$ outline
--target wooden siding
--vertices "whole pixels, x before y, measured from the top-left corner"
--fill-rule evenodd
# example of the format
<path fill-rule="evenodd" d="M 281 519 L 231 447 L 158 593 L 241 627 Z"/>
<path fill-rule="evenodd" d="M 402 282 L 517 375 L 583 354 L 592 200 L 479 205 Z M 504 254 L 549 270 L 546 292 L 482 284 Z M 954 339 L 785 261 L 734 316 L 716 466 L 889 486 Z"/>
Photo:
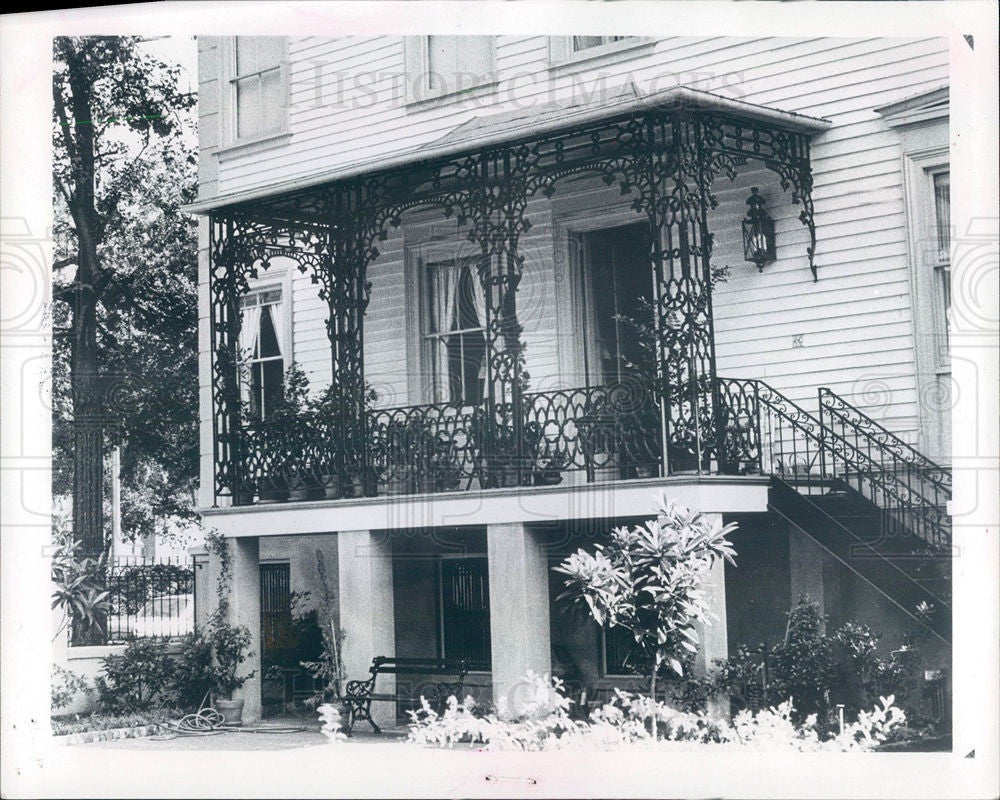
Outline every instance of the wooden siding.
<path fill-rule="evenodd" d="M 750 164 L 734 185 L 724 178 L 716 184 L 720 204 L 710 219 L 715 238 L 714 264 L 731 264 L 731 277 L 714 294 L 719 374 L 762 378 L 814 410 L 817 386 L 825 385 L 846 396 L 908 440 L 916 443 L 919 420 L 899 136 L 872 109 L 948 83 L 948 53 L 945 39 L 752 39 L 713 37 L 662 39 L 650 47 L 549 69 L 547 37 L 496 37 L 496 86 L 412 105 L 405 104 L 403 42 L 400 37 L 292 38 L 289 42 L 289 138 L 220 151 L 219 116 L 225 110 L 219 38 L 200 38 L 202 170 L 201 196 L 223 195 L 323 172 L 344 164 L 425 145 L 473 117 L 538 104 L 612 94 L 631 81 L 643 92 L 684 84 L 734 98 L 830 119 L 834 126 L 812 142 L 819 281 L 814 283 L 806 262 L 807 232 L 773 174 Z M 534 227 L 520 242 L 527 262 L 518 300 L 533 387 L 542 389 L 575 382 L 563 354 L 576 331 L 565 313 L 564 244 L 555 240 L 567 208 L 599 217 L 621 199 L 590 181 L 562 185 L 551 203 L 538 197 L 528 209 Z M 371 266 L 372 296 L 366 323 L 365 355 L 368 378 L 379 392 L 381 406 L 418 402 L 419 367 L 412 359 L 413 281 L 407 281 L 405 253 L 420 237 L 406 224 L 380 245 L 381 257 Z M 293 327 L 294 357 L 307 369 L 317 389 L 330 379 L 329 353 L 324 326 L 326 312 L 307 276 L 295 275 Z M 778 259 L 761 273 L 743 260 L 739 224 L 750 185 L 760 187 L 777 227 Z M 207 370 L 202 370 L 203 403 L 207 398 Z"/>

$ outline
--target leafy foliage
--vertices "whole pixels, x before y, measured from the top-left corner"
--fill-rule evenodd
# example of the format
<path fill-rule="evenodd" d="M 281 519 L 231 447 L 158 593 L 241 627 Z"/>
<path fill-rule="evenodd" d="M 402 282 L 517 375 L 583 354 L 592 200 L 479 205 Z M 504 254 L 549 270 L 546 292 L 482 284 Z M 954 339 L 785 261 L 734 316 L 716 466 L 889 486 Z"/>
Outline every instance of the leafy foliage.
<path fill-rule="evenodd" d="M 109 593 L 104 587 L 107 564 L 105 555 L 94 557 L 80 555 L 81 544 L 64 539 L 56 543 L 52 558 L 51 573 L 53 587 L 51 608 L 60 608 L 64 617 L 56 636 L 68 625 L 72 623 L 72 637 L 75 644 L 95 644 L 103 641 L 107 617 L 110 607 Z"/>
<path fill-rule="evenodd" d="M 104 658 L 102 672 L 95 680 L 100 711 L 111 713 L 123 713 L 147 710 L 168 705 L 171 701 L 170 691 L 175 671 L 174 660 L 167 654 L 165 642 L 148 639 L 131 640 L 122 655 L 110 655 Z"/>
<path fill-rule="evenodd" d="M 321 550 L 316 550 L 317 571 L 322 592 L 319 607 L 317 611 L 317 622 L 320 628 L 322 644 L 319 656 L 316 660 L 302 660 L 301 665 L 315 680 L 320 682 L 321 687 L 314 696 L 306 700 L 306 705 L 317 705 L 331 700 L 338 701 L 342 700 L 342 688 L 345 677 L 341 656 L 344 631 L 337 624 L 334 611 L 336 607 L 335 598 L 330 588 L 326 573 L 325 560 Z"/>
<path fill-rule="evenodd" d="M 118 422 L 112 438 L 122 446 L 122 529 L 135 535 L 150 532 L 169 537 L 180 521 L 193 521 L 198 451 L 197 414 L 197 293 L 196 222 L 178 208 L 196 197 L 195 95 L 181 90 L 179 66 L 164 63 L 145 52 L 138 37 L 57 37 L 54 41 L 53 98 L 53 171 L 56 245 L 53 266 L 53 325 L 56 333 L 53 350 L 53 491 L 58 497 L 73 492 L 73 419 L 86 414 L 111 413 Z M 102 490 L 83 475 L 88 498 Z"/>
<path fill-rule="evenodd" d="M 87 732 L 129 728 L 169 721 L 176 714 L 172 711 L 167 709 L 152 709 L 145 711 L 137 711 L 111 714 L 111 713 L 96 712 L 88 715 L 68 715 L 61 718 L 52 718 L 52 725 L 53 735 L 67 735 Z"/>
<path fill-rule="evenodd" d="M 211 642 L 198 630 L 187 635 L 182 642 L 181 650 L 177 657 L 170 686 L 173 704 L 183 711 L 194 711 L 199 709 L 206 696 L 214 686 L 214 672 L 212 658 Z"/>
<path fill-rule="evenodd" d="M 230 698 L 233 692 L 243 686 L 257 671 L 239 674 L 239 667 L 250 655 L 249 649 L 252 639 L 250 631 L 244 626 L 234 626 L 224 623 L 214 625 L 211 635 L 211 643 L 215 664 L 212 674 L 214 691 L 223 697 Z"/>
<path fill-rule="evenodd" d="M 736 703 L 745 707 L 750 706 L 752 693 L 765 704 L 781 699 L 792 699 L 796 722 L 813 715 L 821 731 L 838 729 L 837 706 L 842 704 L 848 719 L 856 717 L 883 696 L 892 696 L 913 720 L 920 714 L 907 703 L 914 693 L 913 666 L 919 658 L 919 651 L 911 646 L 892 652 L 888 658 L 879 655 L 877 649 L 879 637 L 866 625 L 848 621 L 830 635 L 823 634 L 819 606 L 804 595 L 790 612 L 786 640 L 768 649 L 767 692 L 763 695 L 761 675 L 761 653 L 742 647 L 725 661 L 718 662 L 711 678 L 712 691 L 726 693 Z"/>
<path fill-rule="evenodd" d="M 423 699 L 421 709 L 411 712 L 409 739 L 419 744 L 449 748 L 459 744 L 477 744 L 488 750 L 546 751 L 571 748 L 606 749 L 637 745 L 663 747 L 679 743 L 776 750 L 819 751 L 868 751 L 885 742 L 905 720 L 905 714 L 894 705 L 894 697 L 882 698 L 873 710 L 860 713 L 858 720 L 836 736 L 823 736 L 816 728 L 815 715 L 797 723 L 791 701 L 754 713 L 744 709 L 731 723 L 711 718 L 703 712 L 683 712 L 641 695 L 617 691 L 615 699 L 592 712 L 589 721 L 572 720 L 569 714 L 570 701 L 562 694 L 560 681 L 529 673 L 526 679 L 528 701 L 517 715 L 505 715 L 484 710 L 469 696 L 461 703 L 451 696 L 443 713 L 439 714 Z M 655 731 L 664 730 L 663 739 Z"/>
<path fill-rule="evenodd" d="M 650 696 L 655 699 L 657 673 L 667 664 L 677 676 L 685 676 L 685 666 L 697 651 L 699 640 L 696 625 L 710 623 L 712 619 L 707 596 L 700 586 L 716 558 L 723 558 L 735 565 L 733 548 L 726 536 L 736 528 L 735 524 L 723 526 L 661 495 L 657 500 L 657 518 L 632 528 L 615 528 L 607 545 L 598 544 L 594 553 L 579 550 L 554 569 L 566 576 L 566 590 L 559 597 L 584 604 L 600 626 L 627 628 L 635 639 L 633 667 L 646 667 L 650 676 Z"/>
<path fill-rule="evenodd" d="M 56 664 L 52 664 L 50 680 L 51 707 L 53 711 L 64 708 L 69 705 L 77 694 L 90 691 L 90 686 L 85 678 Z"/>

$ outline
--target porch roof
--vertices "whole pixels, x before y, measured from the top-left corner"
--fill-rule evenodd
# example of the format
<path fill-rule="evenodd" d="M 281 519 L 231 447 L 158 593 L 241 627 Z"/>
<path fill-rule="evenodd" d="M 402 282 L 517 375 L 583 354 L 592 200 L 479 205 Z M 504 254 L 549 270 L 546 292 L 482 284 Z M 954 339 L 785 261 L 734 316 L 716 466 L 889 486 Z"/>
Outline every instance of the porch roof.
<path fill-rule="evenodd" d="M 810 135 L 827 130 L 832 124 L 829 120 L 780 110 L 682 86 L 673 87 L 644 95 L 631 86 L 619 95 L 594 102 L 565 105 L 556 104 L 474 117 L 462 123 L 444 136 L 420 147 L 347 164 L 325 172 L 240 192 L 200 200 L 182 207 L 186 212 L 202 214 L 227 207 L 354 178 L 368 173 L 398 169 L 530 136 L 542 135 L 607 118 L 638 112 L 689 107 L 766 124 L 794 133 Z"/>

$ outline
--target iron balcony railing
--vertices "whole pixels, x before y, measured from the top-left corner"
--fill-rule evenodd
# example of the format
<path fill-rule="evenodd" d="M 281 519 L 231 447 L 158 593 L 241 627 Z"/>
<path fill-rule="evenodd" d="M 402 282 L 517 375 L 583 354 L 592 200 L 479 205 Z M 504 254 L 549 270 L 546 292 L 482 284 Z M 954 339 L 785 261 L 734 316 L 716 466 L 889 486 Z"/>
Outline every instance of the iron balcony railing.
<path fill-rule="evenodd" d="M 729 395 L 712 394 L 712 384 L 660 390 L 657 379 L 636 375 L 602 386 L 527 392 L 520 397 L 517 412 L 513 404 L 477 405 L 435 404 L 367 410 L 361 420 L 342 415 L 300 415 L 242 426 L 238 505 L 261 502 L 427 493 L 520 486 L 557 485 L 575 473 L 588 483 L 685 473 L 745 474 L 759 470 L 757 454 L 745 448 L 757 441 L 757 434 L 740 426 L 755 424 L 742 408 L 728 407 Z"/>
<path fill-rule="evenodd" d="M 479 405 L 434 404 L 367 410 L 361 419 L 336 416 L 303 415 L 243 426 L 240 487 L 235 504 L 360 496 L 402 495 L 504 487 L 557 485 L 575 474 L 592 483 L 679 474 L 769 474 L 807 495 L 849 487 L 883 511 L 890 527 L 917 537 L 933 548 L 946 548 L 951 540 L 946 508 L 951 492 L 950 474 L 827 389 L 820 389 L 820 417 L 814 416 L 761 380 L 720 378 L 700 386 L 663 388 L 656 378 L 636 374 L 622 381 L 601 386 L 523 393 L 516 412 L 513 404 Z"/>

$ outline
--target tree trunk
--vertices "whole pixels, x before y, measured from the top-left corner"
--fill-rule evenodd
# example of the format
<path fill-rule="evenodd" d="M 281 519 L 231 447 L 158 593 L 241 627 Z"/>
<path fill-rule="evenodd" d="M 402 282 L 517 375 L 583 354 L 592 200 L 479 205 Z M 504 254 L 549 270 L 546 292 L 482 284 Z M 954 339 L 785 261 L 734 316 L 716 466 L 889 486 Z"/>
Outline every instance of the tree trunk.
<path fill-rule="evenodd" d="M 73 144 L 70 153 L 74 181 L 69 205 L 78 242 L 77 289 L 72 305 L 73 346 L 71 364 L 71 376 L 74 428 L 74 537 L 81 545 L 85 555 L 97 556 L 104 551 L 103 510 L 103 471 L 104 411 L 100 385 L 97 343 L 97 311 L 102 277 L 97 249 L 98 219 L 95 203 L 95 159 L 91 96 L 91 70 L 83 63 L 85 56 L 70 59 L 69 68 L 71 130 L 65 134 Z"/>

